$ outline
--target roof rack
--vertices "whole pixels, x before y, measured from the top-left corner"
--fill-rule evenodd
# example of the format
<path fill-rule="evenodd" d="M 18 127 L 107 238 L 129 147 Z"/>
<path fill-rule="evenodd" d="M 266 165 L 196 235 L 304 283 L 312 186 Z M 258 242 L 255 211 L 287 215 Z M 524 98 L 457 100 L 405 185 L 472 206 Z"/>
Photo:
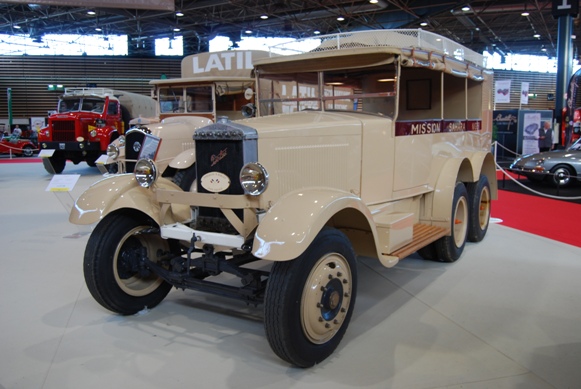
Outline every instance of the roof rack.
<path fill-rule="evenodd" d="M 80 87 L 78 88 L 65 88 L 64 96 L 95 96 L 103 98 L 107 96 L 113 96 L 114 91 L 112 89 L 104 88 L 88 88 Z"/>
<path fill-rule="evenodd" d="M 283 43 L 270 47 L 270 52 L 286 55 L 301 54 L 308 52 L 315 52 L 350 49 L 358 47 L 393 47 L 401 49 L 418 49 L 434 52 L 479 66 L 484 67 L 484 57 L 454 41 L 434 33 L 428 32 L 421 29 L 393 29 L 391 30 L 373 30 L 323 35 Z M 319 42 L 318 46 L 311 50 L 308 50 L 309 45 L 300 43 L 310 41 Z"/>

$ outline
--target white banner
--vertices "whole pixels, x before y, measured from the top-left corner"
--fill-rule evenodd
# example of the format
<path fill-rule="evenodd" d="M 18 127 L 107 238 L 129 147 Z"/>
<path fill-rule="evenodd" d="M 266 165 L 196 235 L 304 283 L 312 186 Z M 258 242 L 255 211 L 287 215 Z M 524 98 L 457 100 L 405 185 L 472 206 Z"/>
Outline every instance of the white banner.
<path fill-rule="evenodd" d="M 510 103 L 510 96 L 511 80 L 497 80 L 495 83 L 495 102 L 498 103 Z"/>
<path fill-rule="evenodd" d="M 523 119 L 523 148 L 522 152 L 524 155 L 531 154 L 539 152 L 539 131 L 541 124 L 541 113 L 525 113 Z"/>
<path fill-rule="evenodd" d="M 525 105 L 528 104 L 529 88 L 529 83 L 527 82 L 523 82 L 522 81 L 521 86 L 520 103 Z"/>

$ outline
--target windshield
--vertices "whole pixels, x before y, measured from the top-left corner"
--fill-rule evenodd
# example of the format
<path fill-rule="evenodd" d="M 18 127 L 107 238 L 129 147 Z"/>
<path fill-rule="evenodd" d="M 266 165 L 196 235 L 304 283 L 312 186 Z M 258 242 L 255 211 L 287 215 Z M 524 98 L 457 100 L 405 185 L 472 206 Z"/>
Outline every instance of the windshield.
<path fill-rule="evenodd" d="M 62 99 L 59 103 L 58 110 L 59 113 L 74 112 L 82 111 L 86 112 L 103 113 L 105 103 L 104 99 L 91 97 L 90 98 L 78 97 L 72 98 L 66 98 Z"/>
<path fill-rule="evenodd" d="M 213 112 L 213 105 L 212 86 L 199 86 L 179 87 L 175 87 L 164 88 L 160 88 L 159 95 L 160 113 L 209 113 Z"/>
<path fill-rule="evenodd" d="M 581 151 L 581 138 L 574 143 L 570 146 L 568 150 L 577 151 Z"/>

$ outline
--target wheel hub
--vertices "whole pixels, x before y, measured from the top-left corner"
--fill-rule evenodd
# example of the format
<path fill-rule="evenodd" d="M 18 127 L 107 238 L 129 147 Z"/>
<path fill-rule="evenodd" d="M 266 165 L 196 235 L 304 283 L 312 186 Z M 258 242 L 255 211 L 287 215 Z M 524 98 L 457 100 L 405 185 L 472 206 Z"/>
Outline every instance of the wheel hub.
<path fill-rule="evenodd" d="M 305 335 L 312 343 L 322 344 L 330 340 L 340 329 L 346 317 L 350 304 L 352 283 L 350 271 L 346 259 L 334 252 L 323 258 L 316 264 L 308 278 L 303 293 L 301 315 L 302 324 Z"/>
<path fill-rule="evenodd" d="M 342 302 L 343 288 L 340 280 L 334 277 L 324 288 L 322 297 L 320 302 L 321 308 L 321 315 L 323 319 L 328 321 L 333 319 L 339 311 Z"/>

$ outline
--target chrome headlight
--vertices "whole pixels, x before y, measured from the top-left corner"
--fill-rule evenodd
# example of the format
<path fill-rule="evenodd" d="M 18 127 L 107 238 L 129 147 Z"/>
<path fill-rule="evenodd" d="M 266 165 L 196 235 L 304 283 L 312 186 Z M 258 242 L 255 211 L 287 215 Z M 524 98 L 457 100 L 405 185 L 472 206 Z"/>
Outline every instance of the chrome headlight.
<path fill-rule="evenodd" d="M 95 130 L 91 130 L 89 134 L 90 136 L 94 138 L 95 137 L 97 136 L 97 131 Z"/>
<path fill-rule="evenodd" d="M 107 150 L 107 155 L 109 158 L 116 159 L 119 157 L 119 148 L 114 144 L 112 143 L 108 145 Z"/>
<path fill-rule="evenodd" d="M 256 162 L 251 162 L 244 165 L 240 172 L 240 182 L 246 194 L 254 196 L 257 196 L 263 193 L 266 189 L 268 185 L 268 174 L 263 166 Z"/>
<path fill-rule="evenodd" d="M 157 168 L 153 160 L 149 159 L 140 159 L 135 166 L 134 174 L 136 179 L 140 186 L 147 188 L 151 187 L 155 181 L 157 177 Z"/>

